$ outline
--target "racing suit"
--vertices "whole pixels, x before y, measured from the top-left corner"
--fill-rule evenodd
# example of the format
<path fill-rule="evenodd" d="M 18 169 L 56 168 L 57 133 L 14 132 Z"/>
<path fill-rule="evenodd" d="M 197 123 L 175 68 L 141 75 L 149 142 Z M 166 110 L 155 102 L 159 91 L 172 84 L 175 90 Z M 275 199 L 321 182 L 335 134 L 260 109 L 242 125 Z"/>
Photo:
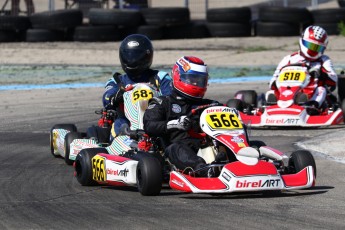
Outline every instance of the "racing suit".
<path fill-rule="evenodd" d="M 335 90 L 338 77 L 333 67 L 331 59 L 327 56 L 323 55 L 318 59 L 314 61 L 310 61 L 303 57 L 298 51 L 292 54 L 285 56 L 278 65 L 274 73 L 269 86 L 271 90 L 267 94 L 274 93 L 277 99 L 280 96 L 275 83 L 277 79 L 282 68 L 290 64 L 304 63 L 307 66 L 309 66 L 309 71 L 312 77 L 310 82 L 306 88 L 314 92 L 311 98 L 308 98 L 310 103 L 316 107 L 320 107 L 324 102 L 326 98 L 328 85 L 330 92 Z"/>
<path fill-rule="evenodd" d="M 171 96 L 162 96 L 158 98 L 154 98 L 150 100 L 148 108 L 145 112 L 143 120 L 145 132 L 150 136 L 155 137 L 161 137 L 166 145 L 165 156 L 168 157 L 169 161 L 179 169 L 184 170 L 189 167 L 195 170 L 204 167 L 206 163 L 204 159 L 198 156 L 197 153 L 201 145 L 201 139 L 191 137 L 187 130 L 185 131 L 177 129 L 168 129 L 167 126 L 168 122 L 179 118 L 184 115 L 187 115 L 193 109 L 200 105 L 204 105 L 218 102 L 207 99 L 202 99 L 196 103 L 179 96 L 173 89 Z M 196 124 L 191 126 L 195 128 Z"/>
<path fill-rule="evenodd" d="M 120 75 L 119 73 L 115 73 L 113 78 L 109 79 L 105 87 L 106 90 L 103 95 L 103 104 L 104 108 L 109 109 L 113 109 L 117 111 L 117 116 L 112 126 L 110 139 L 112 140 L 120 131 L 121 126 L 124 124 L 129 124 L 129 120 L 125 117 L 123 100 L 122 96 L 125 88 L 125 86 L 137 83 L 145 82 L 146 83 L 151 83 L 157 87 L 162 95 L 169 95 L 171 92 L 171 78 L 169 74 L 163 71 L 153 70 L 149 69 L 143 73 L 140 77 L 135 78 L 131 78 L 128 74 Z M 119 96 L 121 100 L 115 102 L 111 99 L 115 96 Z"/>

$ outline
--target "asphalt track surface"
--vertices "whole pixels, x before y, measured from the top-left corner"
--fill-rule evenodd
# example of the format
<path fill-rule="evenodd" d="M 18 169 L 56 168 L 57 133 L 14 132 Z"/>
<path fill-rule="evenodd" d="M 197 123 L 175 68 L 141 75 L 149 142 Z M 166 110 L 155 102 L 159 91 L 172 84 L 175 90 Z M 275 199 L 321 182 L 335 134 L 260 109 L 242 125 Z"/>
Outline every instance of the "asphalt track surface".
<path fill-rule="evenodd" d="M 102 89 L 92 88 L 89 89 L 76 89 L 17 91 L 0 91 L 0 136 L 0 229 L 345 229 L 345 181 L 344 177 L 345 165 L 325 159 L 316 154 L 317 174 L 316 186 L 310 189 L 285 192 L 280 194 L 270 193 L 241 193 L 221 195 L 199 194 L 186 194 L 164 187 L 160 195 L 155 197 L 145 197 L 140 195 L 135 188 L 124 187 L 120 188 L 95 186 L 96 187 L 82 187 L 73 176 L 73 168 L 66 165 L 62 158 L 55 158 L 50 154 L 49 143 L 49 130 L 56 123 L 75 123 L 81 131 L 96 122 L 99 117 L 92 112 L 99 108 Z M 344 129 L 343 125 L 332 128 L 299 130 L 293 129 L 269 130 L 251 130 L 252 139 L 263 140 L 269 145 L 289 154 L 298 148 L 295 143 L 332 130 Z M 220 101 L 226 99 L 218 97 Z"/>

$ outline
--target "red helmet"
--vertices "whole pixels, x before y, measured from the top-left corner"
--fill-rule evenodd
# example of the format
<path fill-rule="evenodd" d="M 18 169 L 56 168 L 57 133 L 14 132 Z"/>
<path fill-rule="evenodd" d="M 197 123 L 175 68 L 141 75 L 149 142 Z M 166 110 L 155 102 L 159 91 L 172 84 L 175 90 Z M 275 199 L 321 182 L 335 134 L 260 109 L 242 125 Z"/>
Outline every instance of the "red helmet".
<path fill-rule="evenodd" d="M 173 86 L 179 93 L 188 98 L 195 99 L 202 99 L 207 89 L 208 81 L 208 70 L 207 65 L 205 65 L 203 61 L 199 58 L 191 56 L 185 56 L 178 59 L 172 70 Z"/>
<path fill-rule="evenodd" d="M 323 55 L 325 49 L 326 49 L 328 42 L 328 36 L 326 31 L 322 28 L 318 26 L 310 26 L 305 29 L 300 40 L 300 49 L 301 55 L 310 60 L 315 60 L 319 58 Z"/>

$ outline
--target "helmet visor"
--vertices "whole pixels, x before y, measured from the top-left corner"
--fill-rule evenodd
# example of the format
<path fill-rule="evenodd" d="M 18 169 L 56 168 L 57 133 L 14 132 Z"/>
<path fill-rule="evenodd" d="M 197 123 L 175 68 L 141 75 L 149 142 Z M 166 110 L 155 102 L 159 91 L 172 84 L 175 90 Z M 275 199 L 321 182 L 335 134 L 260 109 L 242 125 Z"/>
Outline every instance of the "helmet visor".
<path fill-rule="evenodd" d="M 303 39 L 302 40 L 302 44 L 307 48 L 310 50 L 314 51 L 315 52 L 323 53 L 326 47 L 322 45 L 320 45 L 307 41 Z"/>
<path fill-rule="evenodd" d="M 135 68 L 141 65 L 146 65 L 144 64 L 150 63 L 150 59 L 152 56 L 152 52 L 151 54 L 149 50 L 139 49 L 127 49 L 120 51 L 120 59 L 122 63 L 129 67 L 134 68 Z"/>
<path fill-rule="evenodd" d="M 184 73 L 180 75 L 180 77 L 181 81 L 187 84 L 194 86 L 202 87 L 203 88 L 207 86 L 208 80 L 208 74 L 194 73 Z"/>

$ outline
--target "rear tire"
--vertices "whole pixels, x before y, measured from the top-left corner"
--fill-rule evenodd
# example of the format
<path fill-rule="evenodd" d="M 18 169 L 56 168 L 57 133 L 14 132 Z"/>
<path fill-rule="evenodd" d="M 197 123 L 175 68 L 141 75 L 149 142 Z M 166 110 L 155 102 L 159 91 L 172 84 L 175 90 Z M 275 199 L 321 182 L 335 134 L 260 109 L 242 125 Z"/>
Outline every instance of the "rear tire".
<path fill-rule="evenodd" d="M 341 103 L 341 109 L 343 114 L 344 120 L 344 124 L 345 122 L 345 99 L 343 99 Z"/>
<path fill-rule="evenodd" d="M 237 99 L 229 99 L 226 104 L 228 107 L 237 109 L 239 111 L 243 112 L 244 106 L 243 107 L 243 102 L 241 100 Z"/>
<path fill-rule="evenodd" d="M 145 157 L 141 159 L 140 160 L 137 167 L 137 186 L 140 193 L 145 196 L 152 196 L 159 195 L 162 185 L 162 174 L 161 165 L 157 158 L 151 157 Z"/>
<path fill-rule="evenodd" d="M 267 146 L 263 141 L 257 140 L 252 140 L 254 141 L 249 141 L 250 148 L 251 147 L 252 147 L 258 150 L 259 150 L 259 148 L 263 146 Z"/>
<path fill-rule="evenodd" d="M 297 150 L 292 153 L 290 157 L 289 162 L 288 164 L 290 169 L 292 169 L 293 173 L 297 173 L 303 169 L 308 166 L 312 166 L 314 171 L 314 173 L 315 179 L 317 174 L 316 169 L 316 164 L 313 156 L 309 151 L 305 150 Z"/>
<path fill-rule="evenodd" d="M 63 129 L 67 130 L 71 132 L 77 132 L 77 127 L 73 124 L 57 124 L 53 126 L 50 131 L 50 145 L 51 153 L 54 157 L 58 157 L 59 155 L 54 154 L 54 143 L 53 138 L 54 140 L 53 134 L 53 130 L 56 129 Z"/>
<path fill-rule="evenodd" d="M 93 178 L 92 162 L 91 160 L 96 154 L 101 153 L 108 153 L 106 149 L 104 148 L 88 148 L 90 149 L 85 149 L 81 150 L 79 154 L 77 156 L 75 162 L 75 176 L 80 184 L 84 186 L 93 186 L 98 184 Z"/>
<path fill-rule="evenodd" d="M 235 98 L 239 99 L 246 103 L 247 104 L 253 106 L 251 107 L 256 107 L 257 105 L 257 94 L 255 90 L 240 90 L 242 91 L 238 91 L 235 95 Z"/>
<path fill-rule="evenodd" d="M 65 161 L 67 165 L 72 165 L 74 161 L 69 159 L 70 153 L 70 144 L 74 141 L 72 140 L 78 139 L 82 139 L 82 134 L 78 132 L 69 132 L 71 133 L 67 133 L 65 137 L 64 147 L 65 155 Z"/>

